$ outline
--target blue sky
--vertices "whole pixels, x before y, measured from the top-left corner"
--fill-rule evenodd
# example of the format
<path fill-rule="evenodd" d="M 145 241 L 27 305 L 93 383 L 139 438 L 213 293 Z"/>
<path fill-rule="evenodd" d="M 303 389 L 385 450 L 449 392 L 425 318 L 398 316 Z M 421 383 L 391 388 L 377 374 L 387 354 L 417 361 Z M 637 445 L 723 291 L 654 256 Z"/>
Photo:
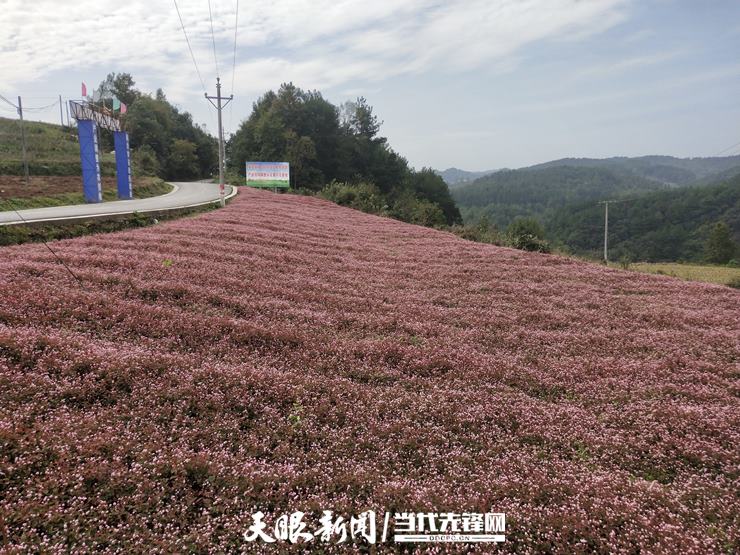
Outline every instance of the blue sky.
<path fill-rule="evenodd" d="M 740 3 L 736 0 L 333 0 L 254 0 L 240 2 L 233 109 L 225 114 L 227 132 L 236 128 L 259 95 L 285 81 L 320 90 L 335 104 L 362 95 L 374 106 L 392 146 L 415 166 L 456 167 L 474 170 L 522 166 L 566 156 L 591 157 L 667 154 L 684 157 L 716 155 L 740 140 Z M 74 2 L 45 1 L 0 0 L 0 94 L 10 98 L 22 95 L 27 106 L 44 106 L 61 93 L 65 99 L 77 97 L 81 80 L 91 88 L 110 71 L 131 72 L 142 90 L 164 89 L 169 98 L 213 131 L 216 125 L 186 45 L 173 2 L 166 0 L 81 0 Z M 178 0 L 179 5 L 206 88 L 214 93 L 216 73 L 207 0 Z M 218 62 L 226 93 L 231 91 L 236 0 L 211 0 Z M 38 119 L 58 121 L 58 108 L 34 114 Z M 740 154 L 739 146 L 723 154 Z"/>

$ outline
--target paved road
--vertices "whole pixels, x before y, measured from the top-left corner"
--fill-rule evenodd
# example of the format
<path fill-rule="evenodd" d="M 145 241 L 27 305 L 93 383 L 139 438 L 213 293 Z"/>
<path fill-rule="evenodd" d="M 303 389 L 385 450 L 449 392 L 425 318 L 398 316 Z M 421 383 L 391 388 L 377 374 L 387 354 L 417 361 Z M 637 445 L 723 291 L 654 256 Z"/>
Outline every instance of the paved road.
<path fill-rule="evenodd" d="M 203 182 L 177 182 L 171 184 L 176 187 L 173 191 L 164 195 L 143 199 L 126 200 L 97 203 L 19 210 L 20 215 L 13 211 L 0 212 L 0 225 L 49 221 L 59 221 L 127 214 L 135 212 L 141 213 L 191 207 L 209 203 L 219 199 L 219 188 L 218 184 Z M 226 192 L 227 198 L 237 192 L 227 185 Z"/>

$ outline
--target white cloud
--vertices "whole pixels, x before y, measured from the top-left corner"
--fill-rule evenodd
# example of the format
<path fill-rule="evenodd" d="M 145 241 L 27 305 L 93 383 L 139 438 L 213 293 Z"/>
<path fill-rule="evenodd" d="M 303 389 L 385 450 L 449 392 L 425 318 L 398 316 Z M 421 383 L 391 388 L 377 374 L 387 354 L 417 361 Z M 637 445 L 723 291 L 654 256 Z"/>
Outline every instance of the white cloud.
<path fill-rule="evenodd" d="M 629 57 L 584 68 L 578 71 L 577 75 L 583 77 L 590 77 L 600 75 L 613 75 L 619 73 L 662 64 L 675 59 L 687 53 L 685 49 L 677 49 L 675 50 L 667 51 Z"/>
<path fill-rule="evenodd" d="M 360 0 L 259 0 L 241 3 L 236 93 L 255 93 L 289 80 L 306 87 L 356 86 L 358 82 L 377 82 L 391 76 L 437 71 L 451 72 L 512 63 L 521 48 L 535 41 L 566 38 L 599 31 L 622 20 L 628 0 L 375 0 L 371 2 Z M 154 1 L 80 0 L 63 9 L 58 0 L 5 0 L 0 15 L 0 87 L 41 80 L 54 71 L 103 66 L 132 73 L 141 82 L 163 87 L 174 100 L 181 100 L 201 91 L 173 4 L 166 0 Z M 207 3 L 200 0 L 180 0 L 178 4 L 206 85 L 215 76 Z M 212 0 L 219 63 L 226 84 L 230 85 L 235 0 Z"/>

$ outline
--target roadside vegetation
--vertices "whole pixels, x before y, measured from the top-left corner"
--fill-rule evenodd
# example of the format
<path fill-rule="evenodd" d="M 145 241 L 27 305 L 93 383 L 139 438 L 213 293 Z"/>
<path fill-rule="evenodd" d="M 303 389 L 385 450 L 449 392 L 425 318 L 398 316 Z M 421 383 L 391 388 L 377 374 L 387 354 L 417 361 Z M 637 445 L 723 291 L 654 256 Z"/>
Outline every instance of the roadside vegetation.
<path fill-rule="evenodd" d="M 85 204 L 84 196 L 81 191 L 80 178 L 76 176 L 70 179 L 66 179 L 58 177 L 47 177 L 33 176 L 30 180 L 30 187 L 26 188 L 22 178 L 14 179 L 21 182 L 21 187 L 14 183 L 8 187 L 3 186 L 9 179 L 3 175 L 0 179 L 0 211 L 80 204 Z M 140 199 L 162 195 L 172 191 L 172 186 L 159 178 L 149 177 L 134 178 L 133 189 L 133 198 Z M 115 177 L 103 177 L 103 201 L 118 201 Z"/>

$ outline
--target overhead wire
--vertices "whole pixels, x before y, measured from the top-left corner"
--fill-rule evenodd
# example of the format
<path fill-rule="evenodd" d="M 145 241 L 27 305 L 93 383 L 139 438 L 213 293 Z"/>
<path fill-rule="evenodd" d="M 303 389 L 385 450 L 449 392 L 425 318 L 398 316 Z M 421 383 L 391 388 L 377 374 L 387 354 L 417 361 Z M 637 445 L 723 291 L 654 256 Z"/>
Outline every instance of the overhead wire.
<path fill-rule="evenodd" d="M 207 89 L 198 66 L 192 47 L 191 43 L 189 38 L 176 0 L 173 0 L 176 10 L 187 45 L 195 69 L 202 89 L 205 94 L 207 94 Z M 214 121 L 213 109 L 209 102 L 208 106 L 212 125 Z"/>
<path fill-rule="evenodd" d="M 236 0 L 235 24 L 234 31 L 234 45 L 233 50 L 232 71 L 231 88 L 230 95 L 234 96 L 233 95 L 235 80 L 235 66 L 237 50 L 238 19 L 239 13 L 239 0 Z M 233 101 L 229 106 L 229 131 L 231 134 L 232 128 Z"/>
<path fill-rule="evenodd" d="M 740 142 L 738 142 L 733 145 L 717 153 L 715 156 L 719 156 L 729 151 L 733 150 L 738 147 L 740 147 Z"/>
<path fill-rule="evenodd" d="M 189 38 L 187 34 L 183 20 L 177 3 L 177 0 L 173 0 L 181 26 L 195 69 L 204 92 L 206 92 L 206 87 L 197 64 L 192 48 Z"/>
<path fill-rule="evenodd" d="M 64 261 L 51 247 L 42 236 L 41 240 L 44 245 L 51 253 L 56 259 L 79 284 L 82 285 L 82 279 L 76 274 L 72 270 Z M 6 198 L 5 201 L 11 208 L 22 222 L 26 224 L 28 223 L 14 204 L 10 199 L 11 198 Z"/>
<path fill-rule="evenodd" d="M 215 35 L 213 23 L 213 18 L 211 5 L 211 1 L 209 0 L 208 1 L 209 15 L 211 31 L 214 59 L 215 64 L 216 68 L 216 73 L 217 77 L 220 77 L 220 73 L 216 49 Z"/>
<path fill-rule="evenodd" d="M 40 107 L 26 107 L 24 106 L 23 110 L 26 111 L 41 111 L 49 109 L 58 105 L 60 100 L 56 100 L 56 101 L 48 105 Z"/>
<path fill-rule="evenodd" d="M 2 95 L 0 95 L 0 100 L 2 100 L 14 108 L 18 109 L 18 105 L 17 107 L 16 104 L 12 102 Z"/>

